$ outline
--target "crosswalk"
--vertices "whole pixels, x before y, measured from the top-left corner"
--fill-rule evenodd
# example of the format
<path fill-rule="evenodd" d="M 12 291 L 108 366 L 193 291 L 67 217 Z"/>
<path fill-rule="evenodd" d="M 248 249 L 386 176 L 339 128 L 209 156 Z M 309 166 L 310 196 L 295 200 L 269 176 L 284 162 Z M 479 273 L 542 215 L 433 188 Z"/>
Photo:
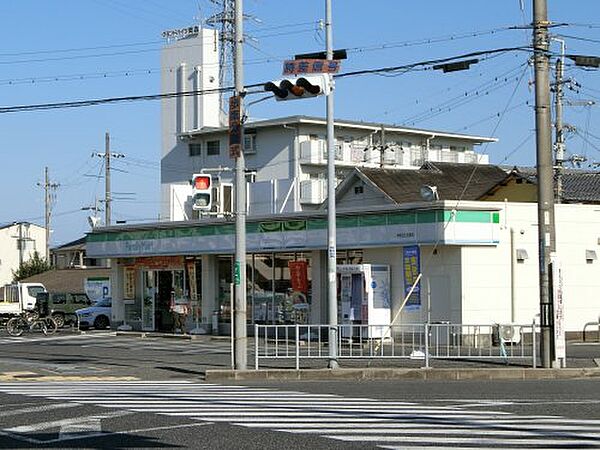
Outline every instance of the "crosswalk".
<path fill-rule="evenodd" d="M 73 345 L 83 348 L 95 348 L 139 350 L 154 352 L 166 352 L 175 351 L 179 354 L 210 354 L 221 355 L 231 353 L 229 341 L 195 340 L 180 340 L 144 339 L 121 336 L 117 336 L 113 333 L 107 332 L 87 334 L 59 334 L 51 336 L 30 336 L 12 337 L 8 336 L 0 338 L 0 346 L 5 344 L 10 345 L 25 343 L 35 343 L 42 346 Z"/>
<path fill-rule="evenodd" d="M 259 387 L 233 386 L 179 381 L 91 382 L 0 383 L 0 392 L 46 398 L 86 405 L 93 405 L 136 413 L 153 413 L 213 423 L 225 423 L 238 426 L 297 434 L 309 434 L 348 443 L 374 445 L 389 449 L 464 448 L 600 448 L 600 419 L 574 419 L 549 415 L 523 415 L 494 409 L 493 404 L 470 402 L 428 403 L 397 401 L 323 394 Z"/>

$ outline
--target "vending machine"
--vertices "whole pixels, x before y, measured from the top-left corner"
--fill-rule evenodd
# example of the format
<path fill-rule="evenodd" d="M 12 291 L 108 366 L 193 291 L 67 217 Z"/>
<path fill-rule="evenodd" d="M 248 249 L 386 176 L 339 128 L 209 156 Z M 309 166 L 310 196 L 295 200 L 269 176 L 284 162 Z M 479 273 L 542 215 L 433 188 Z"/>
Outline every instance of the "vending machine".
<path fill-rule="evenodd" d="M 359 335 L 365 338 L 379 338 L 383 337 L 391 321 L 390 286 L 390 271 L 388 265 L 366 264 L 359 264 L 355 265 L 337 265 L 338 279 L 338 305 L 339 323 L 343 325 L 364 325 L 364 327 L 342 327 L 342 338 L 348 338 L 355 337 Z"/>

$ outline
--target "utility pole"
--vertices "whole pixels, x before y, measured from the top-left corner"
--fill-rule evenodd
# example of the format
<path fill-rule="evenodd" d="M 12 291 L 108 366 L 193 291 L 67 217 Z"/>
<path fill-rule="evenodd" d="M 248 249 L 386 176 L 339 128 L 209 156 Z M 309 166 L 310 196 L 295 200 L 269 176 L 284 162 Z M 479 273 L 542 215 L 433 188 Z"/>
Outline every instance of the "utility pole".
<path fill-rule="evenodd" d="M 549 280 L 550 254 L 555 251 L 554 200 L 550 105 L 549 72 L 549 45 L 547 9 L 547 0 L 533 0 L 533 36 L 535 79 L 535 102 L 536 136 L 538 216 L 539 279 L 540 301 L 540 324 L 541 328 L 540 351 L 542 367 L 549 368 L 553 359 L 553 337 L 554 319 L 552 298 Z"/>
<path fill-rule="evenodd" d="M 557 58 L 556 65 L 555 88 L 555 155 L 556 183 L 556 203 L 561 203 L 562 191 L 562 179 L 564 164 L 565 145 L 563 119 L 563 86 L 564 64 L 565 44 L 564 40 L 560 40 L 561 48 L 561 57 Z"/>
<path fill-rule="evenodd" d="M 47 165 L 45 168 L 44 184 L 38 183 L 36 185 L 43 187 L 44 191 L 44 197 L 45 211 L 44 215 L 45 219 L 45 238 L 46 242 L 45 249 L 45 258 L 48 263 L 49 261 L 50 236 L 51 218 L 51 211 L 52 191 L 57 189 L 60 185 L 56 183 L 51 183 L 49 177 L 49 171 Z"/>
<path fill-rule="evenodd" d="M 333 89 L 327 94 L 326 109 L 327 133 L 327 146 L 328 150 L 327 165 L 328 230 L 327 228 L 328 244 L 327 248 L 328 260 L 327 269 L 328 275 L 327 281 L 328 289 L 328 312 L 329 334 L 328 338 L 329 354 L 328 368 L 333 369 L 338 369 L 338 327 L 337 289 L 336 276 L 337 278 L 336 257 L 336 215 L 335 192 L 336 185 L 335 170 L 335 144 L 334 121 L 334 104 Z M 331 0 L 326 0 L 326 18 L 325 22 L 326 36 L 326 60 L 333 60 L 332 14 Z"/>
<path fill-rule="evenodd" d="M 105 226 L 110 226 L 111 222 L 111 197 L 110 160 L 110 136 L 107 131 L 105 134 Z"/>
<path fill-rule="evenodd" d="M 105 196 L 104 200 L 105 206 L 105 226 L 110 226 L 111 222 L 111 204 L 112 200 L 111 187 L 111 158 L 123 158 L 125 154 L 111 152 L 110 147 L 110 137 L 109 132 L 105 132 L 105 153 L 93 153 L 92 156 L 97 156 L 105 159 Z"/>
<path fill-rule="evenodd" d="M 384 159 L 386 147 L 385 126 L 386 125 L 382 124 L 380 130 L 381 137 L 380 148 L 380 168 L 384 167 L 385 160 Z"/>
<path fill-rule="evenodd" d="M 236 370 L 247 370 L 247 334 L 246 311 L 246 185 L 243 125 L 244 121 L 243 102 L 244 93 L 243 64 L 243 0 L 235 0 L 234 39 L 234 83 L 235 91 L 234 95 L 239 97 L 240 130 L 240 137 L 241 147 L 236 158 L 235 186 L 236 200 L 235 226 L 236 230 L 234 277 L 235 291 L 234 332 L 234 365 Z"/>

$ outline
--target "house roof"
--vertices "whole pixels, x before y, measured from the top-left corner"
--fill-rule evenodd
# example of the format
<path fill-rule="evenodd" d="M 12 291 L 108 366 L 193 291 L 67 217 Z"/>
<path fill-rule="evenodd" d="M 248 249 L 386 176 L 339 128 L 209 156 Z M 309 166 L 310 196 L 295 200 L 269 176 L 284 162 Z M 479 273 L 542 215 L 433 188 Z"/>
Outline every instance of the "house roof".
<path fill-rule="evenodd" d="M 382 125 L 387 132 L 393 132 L 416 135 L 434 138 L 436 137 L 460 139 L 471 141 L 476 144 L 487 142 L 497 142 L 496 138 L 487 137 L 424 129 L 410 128 L 389 124 L 358 121 L 339 119 L 335 119 L 335 125 L 339 127 L 343 127 L 375 131 L 381 130 Z M 278 118 L 258 120 L 246 122 L 245 127 L 250 128 L 261 128 L 288 125 L 307 124 L 326 126 L 326 119 L 319 117 L 299 115 Z M 204 128 L 181 133 L 180 136 L 189 138 L 217 133 L 224 133 L 228 131 L 228 127 L 204 127 Z"/>
<path fill-rule="evenodd" d="M 585 170 L 564 168 L 562 178 L 562 190 L 561 201 L 567 203 L 600 203 L 600 172 Z M 537 184 L 537 170 L 533 167 L 524 167 L 514 166 L 510 172 L 510 175 L 522 178 L 531 183 Z"/>
<path fill-rule="evenodd" d="M 84 237 L 75 240 L 55 247 L 51 250 L 55 252 L 58 251 L 81 250 L 85 249 L 86 238 Z"/>
<path fill-rule="evenodd" d="M 422 201 L 421 188 L 425 185 L 436 186 L 440 200 L 477 200 L 492 188 L 507 178 L 507 173 L 497 166 L 490 165 L 455 163 L 427 162 L 420 169 L 414 170 L 355 168 L 353 174 L 347 177 L 338 188 L 338 197 L 344 194 L 345 190 L 353 183 L 353 175 L 358 177 L 380 190 L 393 202 L 397 204 Z"/>

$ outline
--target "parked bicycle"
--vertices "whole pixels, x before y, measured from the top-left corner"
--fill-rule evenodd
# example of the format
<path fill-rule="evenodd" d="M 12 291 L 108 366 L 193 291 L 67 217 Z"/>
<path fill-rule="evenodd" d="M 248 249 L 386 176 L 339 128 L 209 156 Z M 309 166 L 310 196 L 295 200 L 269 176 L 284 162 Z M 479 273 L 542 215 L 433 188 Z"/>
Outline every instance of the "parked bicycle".
<path fill-rule="evenodd" d="M 54 319 L 50 316 L 41 317 L 34 312 L 24 312 L 19 315 L 10 319 L 7 323 L 6 328 L 9 335 L 17 337 L 22 335 L 25 332 L 33 332 L 40 331 L 45 335 L 53 334 L 57 331 L 58 327 Z"/>

